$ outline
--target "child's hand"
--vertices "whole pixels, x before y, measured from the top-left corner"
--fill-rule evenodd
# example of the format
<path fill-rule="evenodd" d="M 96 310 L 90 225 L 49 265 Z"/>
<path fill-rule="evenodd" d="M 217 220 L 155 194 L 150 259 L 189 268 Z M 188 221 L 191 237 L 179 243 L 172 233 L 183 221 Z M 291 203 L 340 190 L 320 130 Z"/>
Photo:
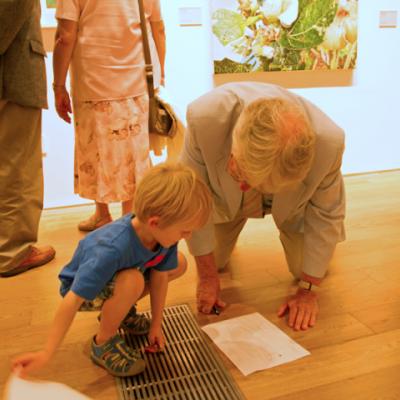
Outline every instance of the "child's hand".
<path fill-rule="evenodd" d="M 27 353 L 20 356 L 16 358 L 12 361 L 12 370 L 18 374 L 21 378 L 25 377 L 29 373 L 40 370 L 42 368 L 47 364 L 51 357 L 47 352 L 43 351 L 38 351 L 40 352 Z"/>
<path fill-rule="evenodd" d="M 153 327 L 153 325 L 150 329 L 148 336 L 148 339 L 151 346 L 158 346 L 158 351 L 163 351 L 165 344 L 165 340 L 163 335 L 161 326 L 159 327 Z"/>

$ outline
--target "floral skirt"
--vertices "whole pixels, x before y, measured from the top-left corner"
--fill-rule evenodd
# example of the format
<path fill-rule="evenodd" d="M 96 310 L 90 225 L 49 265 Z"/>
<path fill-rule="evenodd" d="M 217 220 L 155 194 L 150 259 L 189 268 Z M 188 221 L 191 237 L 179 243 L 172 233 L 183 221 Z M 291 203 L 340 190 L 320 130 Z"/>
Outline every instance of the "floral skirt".
<path fill-rule="evenodd" d="M 74 191 L 82 197 L 103 203 L 120 202 L 133 199 L 136 183 L 150 166 L 149 155 L 148 112 L 148 94 L 140 96 L 117 100 L 74 102 L 75 142 L 74 185 Z"/>

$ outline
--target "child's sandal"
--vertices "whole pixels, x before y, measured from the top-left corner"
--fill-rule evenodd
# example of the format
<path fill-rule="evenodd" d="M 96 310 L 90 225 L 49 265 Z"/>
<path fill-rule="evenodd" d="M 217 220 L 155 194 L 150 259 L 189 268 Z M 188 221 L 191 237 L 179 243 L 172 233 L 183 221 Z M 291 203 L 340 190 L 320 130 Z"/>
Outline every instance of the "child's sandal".
<path fill-rule="evenodd" d="M 122 338 L 117 334 L 101 345 L 97 345 L 94 337 L 91 346 L 91 358 L 93 362 L 107 370 L 111 375 L 119 377 L 124 377 L 136 375 L 144 371 L 145 367 L 145 361 L 140 357 L 140 353 L 128 347 Z"/>

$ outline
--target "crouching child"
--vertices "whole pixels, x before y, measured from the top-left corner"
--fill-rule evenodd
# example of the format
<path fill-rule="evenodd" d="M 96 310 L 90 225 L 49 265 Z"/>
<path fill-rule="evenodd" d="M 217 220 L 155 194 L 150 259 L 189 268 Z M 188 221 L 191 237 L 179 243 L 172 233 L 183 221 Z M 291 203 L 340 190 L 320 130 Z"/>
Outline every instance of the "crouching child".
<path fill-rule="evenodd" d="M 64 267 L 59 275 L 61 282 L 60 292 L 63 297 L 52 324 L 44 348 L 40 351 L 21 355 L 13 361 L 13 366 L 23 376 L 40 369 L 51 360 L 71 325 L 77 311 L 82 310 L 97 309 L 101 310 L 99 327 L 91 342 L 91 360 L 115 376 L 131 376 L 144 371 L 145 364 L 138 351 L 129 347 L 118 333 L 120 327 L 128 334 L 148 334 L 149 343 L 163 349 L 165 342 L 162 331 L 162 316 L 167 292 L 168 282 L 181 276 L 186 270 L 186 258 L 176 250 L 178 241 L 190 237 L 191 233 L 204 225 L 210 216 L 212 203 L 208 188 L 195 174 L 190 168 L 179 164 L 161 164 L 149 170 L 138 185 L 135 196 L 135 213 L 127 215 L 87 235 L 79 244 L 71 261 Z M 151 311 L 151 322 L 144 316 L 136 313 L 135 303 L 142 297 L 150 293 Z"/>

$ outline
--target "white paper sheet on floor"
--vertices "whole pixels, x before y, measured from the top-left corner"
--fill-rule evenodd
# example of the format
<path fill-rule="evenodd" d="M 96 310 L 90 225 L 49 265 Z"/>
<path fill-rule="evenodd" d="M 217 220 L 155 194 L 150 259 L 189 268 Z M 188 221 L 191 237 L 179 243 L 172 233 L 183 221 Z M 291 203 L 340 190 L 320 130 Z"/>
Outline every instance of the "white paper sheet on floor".
<path fill-rule="evenodd" d="M 35 381 L 22 379 L 13 374 L 10 377 L 7 383 L 4 398 L 4 400 L 26 400 L 30 399 L 51 400 L 91 400 L 91 399 L 63 384 L 46 381 Z"/>
<path fill-rule="evenodd" d="M 242 373 L 246 376 L 253 372 L 269 368 L 292 361 L 310 354 L 309 352 L 294 341 L 276 326 L 267 320 L 260 313 L 255 313 L 207 325 L 202 328 L 221 350 L 236 366 Z"/>

